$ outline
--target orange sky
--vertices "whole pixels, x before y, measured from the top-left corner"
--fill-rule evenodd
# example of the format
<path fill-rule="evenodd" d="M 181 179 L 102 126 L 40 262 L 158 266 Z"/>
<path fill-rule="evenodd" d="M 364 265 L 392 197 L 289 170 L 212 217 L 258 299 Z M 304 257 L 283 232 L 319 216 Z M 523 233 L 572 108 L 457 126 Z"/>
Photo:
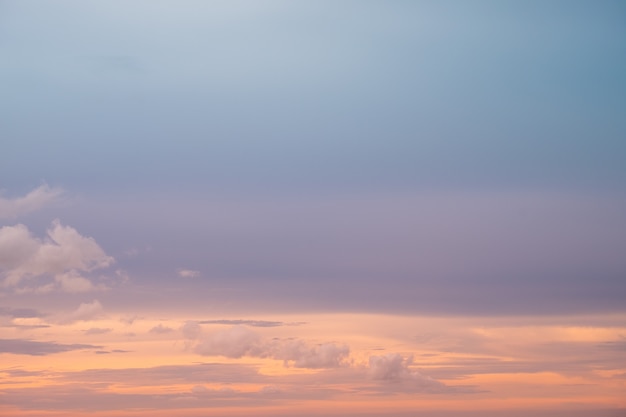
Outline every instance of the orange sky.
<path fill-rule="evenodd" d="M 575 317 L 549 319 L 528 317 L 425 317 L 366 314 L 311 314 L 255 317 L 248 325 L 225 321 L 199 325 L 208 317 L 141 317 L 131 321 L 102 307 L 96 317 L 69 321 L 62 315 L 39 318 L 5 320 L 0 339 L 41 341 L 41 346 L 23 346 L 21 352 L 2 345 L 1 403 L 2 416 L 51 415 L 79 415 L 87 411 L 103 416 L 130 415 L 179 415 L 183 416 L 218 415 L 298 415 L 300 409 L 316 415 L 363 413 L 393 415 L 419 411 L 461 413 L 474 410 L 593 410 L 625 408 L 626 366 L 622 352 L 626 330 L 623 316 L 607 315 L 593 318 L 603 325 L 577 325 Z M 38 328 L 10 327 L 25 324 L 47 326 Z M 67 352 L 51 353 L 60 346 Z"/>

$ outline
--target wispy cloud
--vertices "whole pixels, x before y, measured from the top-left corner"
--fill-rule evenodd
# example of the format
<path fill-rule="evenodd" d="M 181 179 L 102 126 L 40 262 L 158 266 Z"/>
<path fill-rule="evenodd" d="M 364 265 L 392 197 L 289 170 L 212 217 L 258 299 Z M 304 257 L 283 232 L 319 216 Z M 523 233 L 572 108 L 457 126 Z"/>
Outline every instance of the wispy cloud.
<path fill-rule="evenodd" d="M 24 339 L 0 339 L 0 353 L 8 353 L 20 355 L 42 356 L 47 355 L 77 350 L 96 349 L 102 348 L 102 346 L 91 345 L 87 344 L 62 344 L 54 342 L 43 342 Z"/>
<path fill-rule="evenodd" d="M 109 333 L 113 330 L 110 328 L 91 328 L 86 330 L 85 330 L 82 332 L 86 335 L 97 335 Z"/>
<path fill-rule="evenodd" d="M 30 192 L 24 196 L 15 198 L 7 198 L 0 196 L 0 219 L 10 219 L 15 218 L 21 215 L 36 211 L 41 209 L 47 205 L 59 200 L 63 193 L 62 188 L 52 188 L 45 184 Z"/>
<path fill-rule="evenodd" d="M 295 326 L 305 324 L 304 322 L 290 322 L 276 321 L 258 320 L 236 319 L 218 319 L 216 320 L 204 320 L 197 322 L 200 324 L 210 324 L 237 325 L 244 325 L 254 327 L 268 327 L 291 326 Z"/>
<path fill-rule="evenodd" d="M 159 334 L 163 334 L 170 333 L 175 331 L 174 329 L 163 325 L 164 324 L 160 324 L 158 325 L 153 327 L 148 331 L 151 333 Z"/>
<path fill-rule="evenodd" d="M 0 316 L 8 316 L 14 318 L 36 318 L 43 317 L 44 314 L 35 309 L 27 308 L 16 308 L 0 307 Z"/>

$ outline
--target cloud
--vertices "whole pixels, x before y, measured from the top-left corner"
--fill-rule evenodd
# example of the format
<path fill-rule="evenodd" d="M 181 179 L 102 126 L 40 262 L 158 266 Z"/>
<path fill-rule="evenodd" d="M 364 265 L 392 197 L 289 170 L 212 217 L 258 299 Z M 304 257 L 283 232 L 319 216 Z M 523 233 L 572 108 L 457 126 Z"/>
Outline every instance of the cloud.
<path fill-rule="evenodd" d="M 277 344 L 278 351 L 273 354 L 273 358 L 284 360 L 286 364 L 292 363 L 294 367 L 301 368 L 335 368 L 344 365 L 349 355 L 349 348 L 344 345 L 339 345 L 332 343 L 325 343 L 311 346 L 301 340 L 289 340 Z"/>
<path fill-rule="evenodd" d="M 103 308 L 101 304 L 98 300 L 95 300 L 90 303 L 81 303 L 78 308 L 66 317 L 62 322 L 65 323 L 69 323 L 77 321 L 86 321 L 91 320 L 97 318 L 101 316 L 103 312 Z"/>
<path fill-rule="evenodd" d="M 7 353 L 23 355 L 40 356 L 76 350 L 93 349 L 98 349 L 103 347 L 101 346 L 90 345 L 84 344 L 61 344 L 54 342 L 41 342 L 22 339 L 0 339 L 0 353 Z"/>
<path fill-rule="evenodd" d="M 98 288 L 93 285 L 91 281 L 79 275 L 76 271 L 73 270 L 66 273 L 55 275 L 55 281 L 59 284 L 61 289 L 66 292 L 71 293 L 87 292 Z"/>
<path fill-rule="evenodd" d="M 289 325 L 290 326 L 294 326 L 304 324 L 300 322 L 294 323 L 287 323 L 280 321 L 253 320 L 237 319 L 220 319 L 218 320 L 207 320 L 199 321 L 200 324 L 213 324 L 236 325 L 245 325 L 253 327 L 276 327 Z"/>
<path fill-rule="evenodd" d="M 170 333 L 174 331 L 174 329 L 166 326 L 164 326 L 161 324 L 159 324 L 159 325 L 152 328 L 148 331 L 151 333 L 161 334 Z"/>
<path fill-rule="evenodd" d="M 396 382 L 415 382 L 421 385 L 430 385 L 443 387 L 443 384 L 410 368 L 410 366 L 413 362 L 413 356 L 405 357 L 396 353 L 390 353 L 385 355 L 379 355 L 370 356 L 369 361 L 369 375 L 372 379 L 377 380 Z"/>
<path fill-rule="evenodd" d="M 113 330 L 110 328 L 92 328 L 85 330 L 83 333 L 86 335 L 94 335 L 105 334 L 110 332 Z"/>
<path fill-rule="evenodd" d="M 182 278 L 196 278 L 200 276 L 200 272 L 195 270 L 183 269 L 179 269 L 178 272 L 178 276 Z"/>
<path fill-rule="evenodd" d="M 39 318 L 44 316 L 44 314 L 36 310 L 28 308 L 14 308 L 0 307 L 0 316 L 8 316 L 14 318 Z"/>
<path fill-rule="evenodd" d="M 67 292 L 84 292 L 99 288 L 91 283 L 83 274 L 98 269 L 107 267 L 113 263 L 114 259 L 106 254 L 93 238 L 81 236 L 74 228 L 62 225 L 59 220 L 55 220 L 47 231 L 47 236 L 44 240 L 32 236 L 27 227 L 21 224 L 0 228 L 0 270 L 4 279 L 4 286 L 15 287 L 24 279 L 39 277 L 54 277 L 54 281 L 35 288 L 22 287 L 20 292 L 48 292 L 56 289 Z"/>
<path fill-rule="evenodd" d="M 264 356 L 260 337 L 254 332 L 244 326 L 233 326 L 233 327 L 217 332 L 204 340 L 196 347 L 196 352 L 202 355 L 219 355 L 234 358 L 239 358 L 243 356 Z"/>
<path fill-rule="evenodd" d="M 63 190 L 59 188 L 52 188 L 45 184 L 29 192 L 26 196 L 11 199 L 0 197 L 0 219 L 9 219 L 38 210 L 49 204 L 58 200 L 63 193 Z"/>
<path fill-rule="evenodd" d="M 197 339 L 200 335 L 202 331 L 202 328 L 198 322 L 192 321 L 187 321 L 181 328 L 183 335 L 186 339 L 193 340 Z"/>
<path fill-rule="evenodd" d="M 265 340 L 252 330 L 242 325 L 238 325 L 227 329 L 219 331 L 201 341 L 195 348 L 196 353 L 209 356 L 219 355 L 231 358 L 239 358 L 245 356 L 276 359 L 284 361 L 285 366 L 293 366 L 299 368 L 335 368 L 345 365 L 349 354 L 348 346 L 329 343 L 311 345 L 302 340 L 283 340 L 279 339 Z"/>

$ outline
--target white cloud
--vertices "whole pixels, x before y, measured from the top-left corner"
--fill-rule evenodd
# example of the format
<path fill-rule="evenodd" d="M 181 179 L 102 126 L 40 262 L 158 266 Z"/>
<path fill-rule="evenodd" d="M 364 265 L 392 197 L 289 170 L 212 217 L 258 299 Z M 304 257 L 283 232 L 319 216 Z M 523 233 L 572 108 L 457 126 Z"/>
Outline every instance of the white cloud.
<path fill-rule="evenodd" d="M 87 321 L 95 319 L 101 317 L 104 311 L 104 310 L 101 304 L 98 300 L 94 300 L 90 303 L 81 303 L 78 308 L 68 315 L 63 322 L 65 323 L 69 323 L 77 321 Z"/>
<path fill-rule="evenodd" d="M 68 292 L 80 292 L 89 291 L 97 288 L 82 274 L 98 269 L 107 267 L 113 263 L 114 259 L 106 254 L 93 238 L 81 236 L 74 228 L 63 225 L 56 219 L 47 232 L 47 237 L 42 239 L 32 236 L 27 227 L 21 224 L 0 228 L 0 270 L 4 279 L 4 286 L 13 287 L 18 286 L 22 280 L 37 277 L 54 277 L 56 285 L 46 284 L 35 289 L 21 288 L 22 292 L 39 292 L 56 288 Z"/>
<path fill-rule="evenodd" d="M 63 190 L 59 188 L 52 188 L 47 185 L 43 185 L 30 192 L 25 196 L 11 199 L 0 197 L 0 219 L 14 218 L 20 215 L 39 210 L 46 205 L 58 200 L 63 193 Z"/>
<path fill-rule="evenodd" d="M 178 272 L 178 276 L 182 278 L 196 278 L 200 276 L 200 272 L 195 270 L 185 269 L 179 269 Z"/>
<path fill-rule="evenodd" d="M 285 366 L 292 366 L 300 368 L 336 368 L 344 365 L 349 355 L 349 350 L 348 346 L 329 343 L 311 345 L 302 340 L 282 340 L 278 339 L 264 340 L 255 332 L 244 326 L 238 325 L 217 332 L 200 342 L 195 348 L 196 353 L 203 355 L 219 355 L 234 358 L 245 356 L 268 358 L 284 361 Z"/>

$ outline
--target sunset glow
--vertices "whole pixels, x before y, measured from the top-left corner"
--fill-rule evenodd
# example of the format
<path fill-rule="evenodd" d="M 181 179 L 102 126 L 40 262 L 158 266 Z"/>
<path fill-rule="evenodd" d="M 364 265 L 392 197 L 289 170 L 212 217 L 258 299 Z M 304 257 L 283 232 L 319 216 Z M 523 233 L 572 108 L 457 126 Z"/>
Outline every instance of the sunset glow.
<path fill-rule="evenodd" d="M 621 1 L 515 1 L 43 0 L 0 0 L 0 188 L 0 416 L 5 417 L 418 417 L 626 417 L 626 8 Z"/>

